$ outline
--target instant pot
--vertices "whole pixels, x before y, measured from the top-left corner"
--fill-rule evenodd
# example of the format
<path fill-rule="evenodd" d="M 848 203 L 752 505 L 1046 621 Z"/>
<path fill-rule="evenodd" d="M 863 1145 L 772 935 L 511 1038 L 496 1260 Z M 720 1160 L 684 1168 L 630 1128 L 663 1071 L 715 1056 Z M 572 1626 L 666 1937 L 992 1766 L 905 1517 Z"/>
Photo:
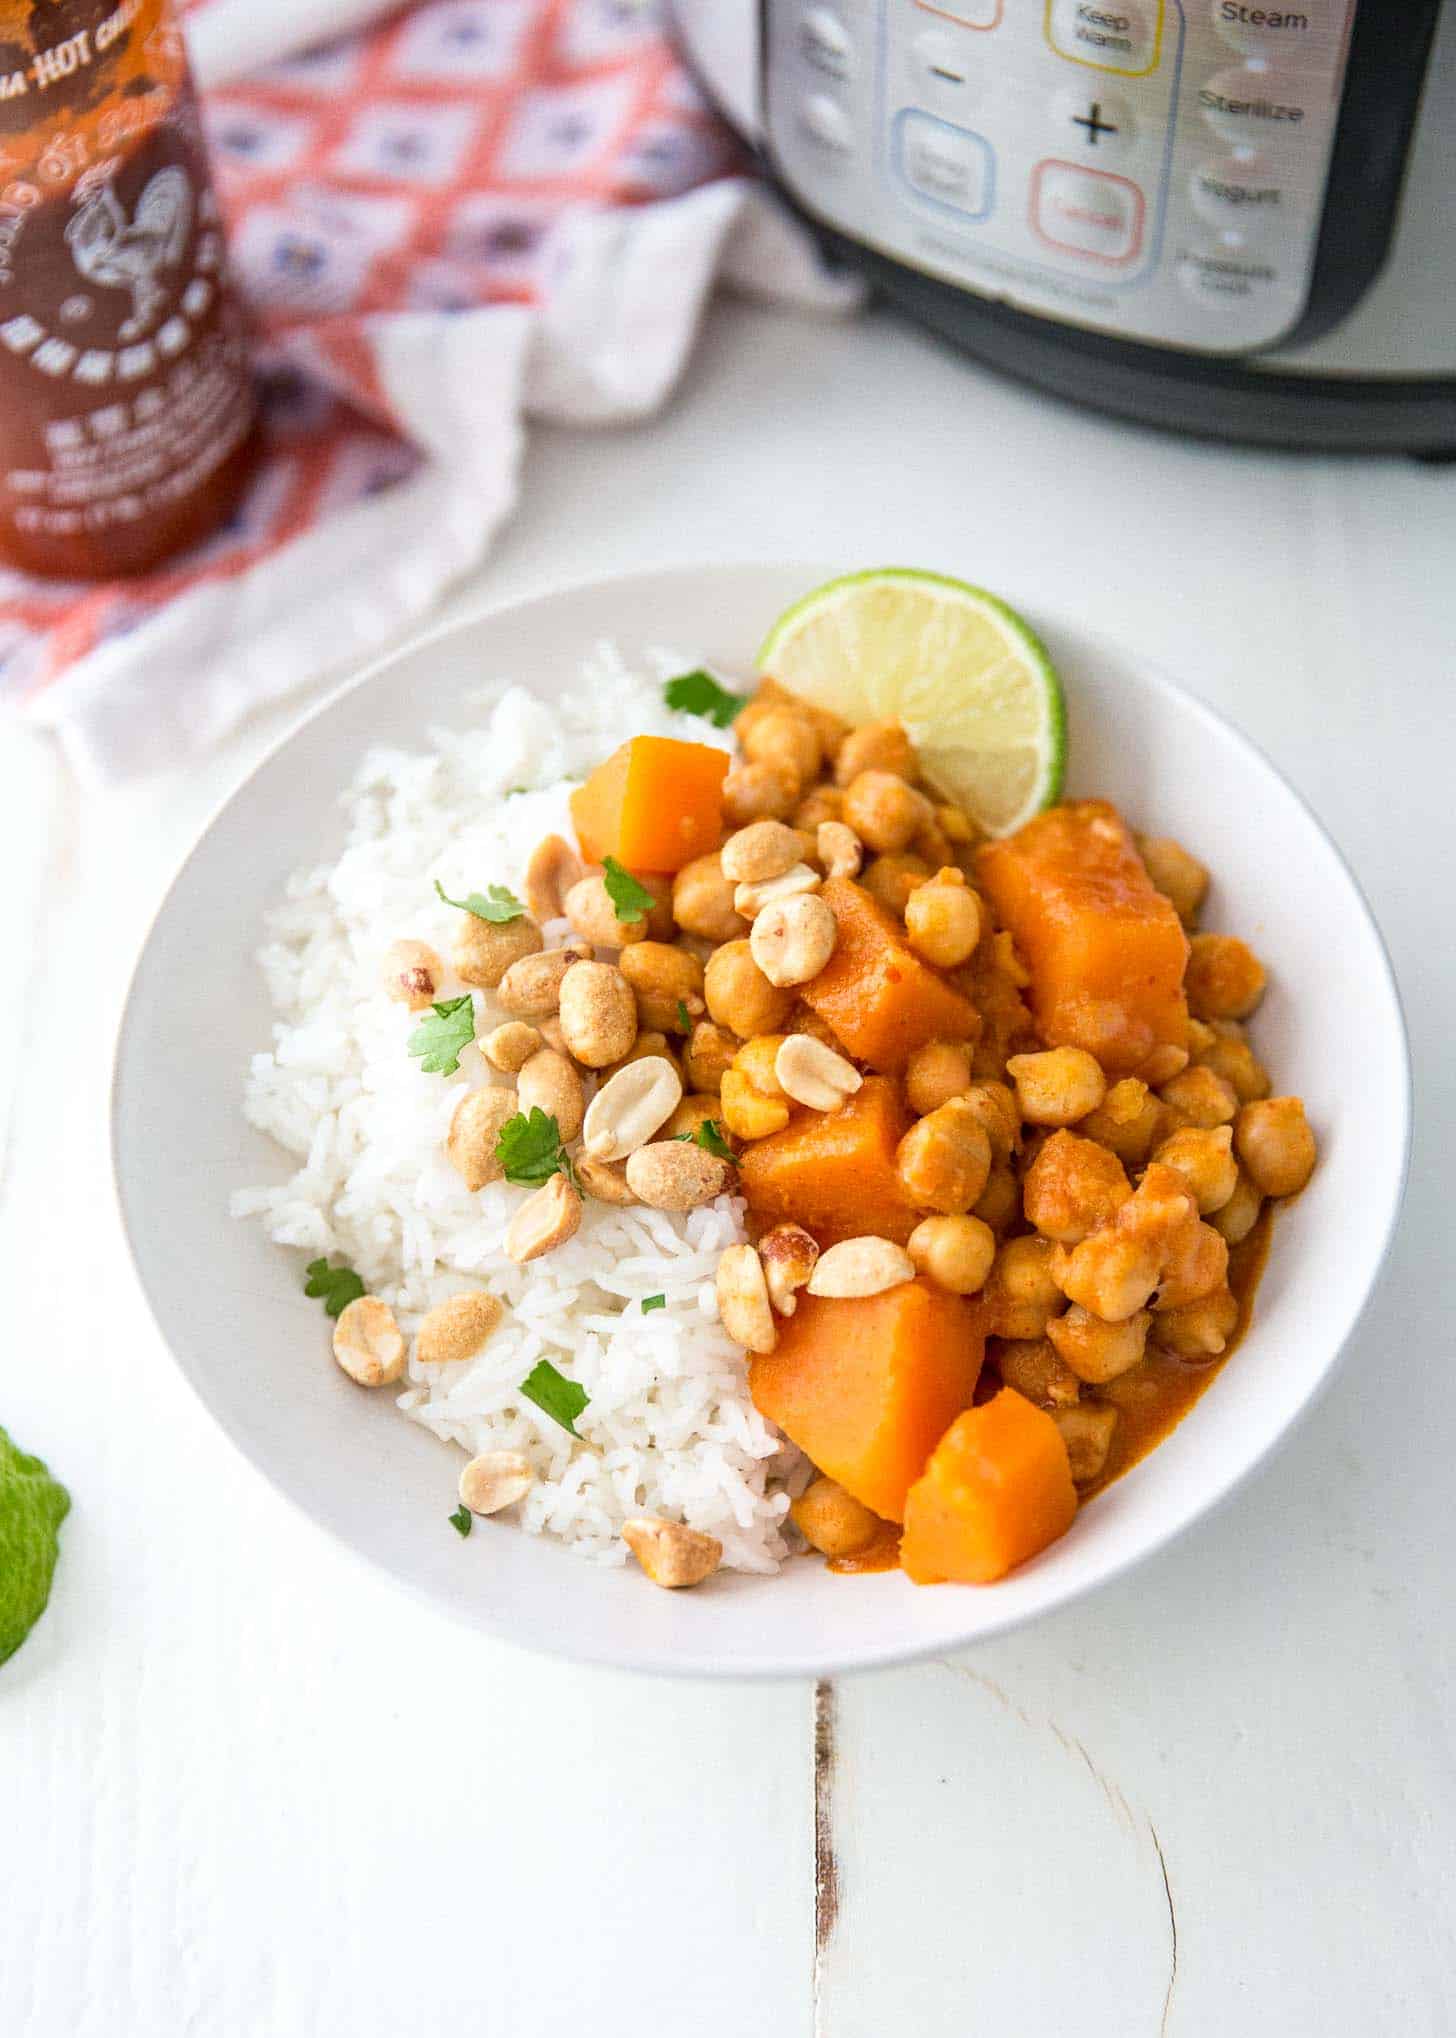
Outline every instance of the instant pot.
<path fill-rule="evenodd" d="M 1177 430 L 1308 448 L 1456 454 L 1456 0 L 1306 0 L 1296 9 L 1225 0 L 750 0 L 676 0 L 675 20 L 694 71 L 785 196 L 825 240 L 916 316 L 987 361 L 1067 397 Z"/>

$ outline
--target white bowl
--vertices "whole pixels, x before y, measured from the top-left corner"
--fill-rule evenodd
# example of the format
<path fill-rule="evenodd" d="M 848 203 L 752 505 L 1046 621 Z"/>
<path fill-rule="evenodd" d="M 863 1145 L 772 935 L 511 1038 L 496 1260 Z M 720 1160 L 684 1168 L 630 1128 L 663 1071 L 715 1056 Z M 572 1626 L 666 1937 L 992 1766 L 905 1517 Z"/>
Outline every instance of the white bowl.
<path fill-rule="evenodd" d="M 1167 1441 L 1084 1510 L 1065 1539 L 997 1586 L 916 1588 L 899 1574 L 831 1578 L 817 1561 L 793 1561 L 774 1579 L 722 1574 L 695 1593 L 661 1593 L 634 1568 L 602 1571 L 547 1541 L 498 1525 L 462 1543 L 446 1524 L 459 1458 L 393 1409 L 389 1394 L 363 1395 L 326 1359 L 317 1304 L 302 1296 L 297 1260 L 227 1213 L 232 1190 L 287 1173 L 286 1158 L 243 1122 L 239 1102 L 247 1057 L 269 1039 L 270 1011 L 253 957 L 263 914 L 289 870 L 336 853 L 340 829 L 333 798 L 370 742 L 419 745 L 429 724 L 467 723 L 466 695 L 495 676 L 517 677 L 543 693 L 572 684 L 582 650 L 608 635 L 630 652 L 656 644 L 747 674 L 763 628 L 824 569 L 748 566 L 666 571 L 582 587 L 482 617 L 388 660 L 324 706 L 269 757 L 212 821 L 167 894 L 137 967 L 117 1049 L 112 1143 L 119 1197 L 141 1281 L 162 1332 L 185 1375 L 233 1443 L 311 1519 L 449 1613 L 504 1639 L 586 1660 L 653 1671 L 732 1676 L 828 1674 L 957 1648 L 1076 1598 L 1166 1543 L 1227 1494 L 1287 1430 L 1331 1369 L 1375 1280 L 1397 1212 L 1406 1163 L 1410 1078 L 1399 1002 L 1380 937 L 1341 857 L 1300 799 L 1246 739 L 1165 679 L 1039 614 L 1068 687 L 1072 791 L 1111 795 L 1142 828 L 1177 835 L 1215 871 L 1208 923 L 1247 936 L 1271 967 L 1256 1039 L 1281 1088 L 1304 1096 L 1320 1143 L 1320 1165 L 1308 1189 L 1279 1219 L 1251 1330 L 1222 1374 Z"/>

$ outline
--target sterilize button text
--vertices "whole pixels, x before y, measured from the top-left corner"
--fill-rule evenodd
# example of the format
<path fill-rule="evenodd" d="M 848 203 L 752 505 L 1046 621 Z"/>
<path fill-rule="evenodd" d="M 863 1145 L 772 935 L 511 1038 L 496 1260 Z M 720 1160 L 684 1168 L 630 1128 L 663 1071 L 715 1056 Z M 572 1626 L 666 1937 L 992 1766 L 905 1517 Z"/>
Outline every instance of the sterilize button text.
<path fill-rule="evenodd" d="M 1284 77 L 1257 62 L 1220 71 L 1198 91 L 1199 105 L 1209 126 L 1232 146 L 1271 147 L 1300 137 L 1306 118 L 1306 88 L 1300 81 Z"/>

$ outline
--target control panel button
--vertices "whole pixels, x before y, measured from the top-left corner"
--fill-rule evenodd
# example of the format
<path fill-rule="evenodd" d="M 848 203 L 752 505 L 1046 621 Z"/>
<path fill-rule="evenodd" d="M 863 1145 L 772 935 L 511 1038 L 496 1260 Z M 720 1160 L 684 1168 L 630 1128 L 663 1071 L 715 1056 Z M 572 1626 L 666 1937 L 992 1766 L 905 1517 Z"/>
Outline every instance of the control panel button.
<path fill-rule="evenodd" d="M 1057 53 L 1078 63 L 1106 71 L 1132 76 L 1144 75 L 1153 70 L 1159 61 L 1162 33 L 1163 0 L 1050 0 L 1046 21 L 1047 39 Z"/>
<path fill-rule="evenodd" d="M 921 196 L 974 218 L 986 217 L 991 208 L 994 186 L 993 156 L 990 147 L 981 135 L 908 108 L 897 117 L 896 142 L 900 171 L 907 184 Z"/>
<path fill-rule="evenodd" d="M 969 109 L 979 101 L 983 94 L 982 80 L 973 70 L 969 58 L 971 47 L 964 38 L 946 30 L 929 29 L 916 36 L 912 49 L 917 85 L 927 102 L 954 117 L 957 109 Z"/>
<path fill-rule="evenodd" d="M 802 127 L 812 140 L 834 154 L 846 154 L 852 151 L 854 143 L 853 129 L 848 115 L 839 103 L 825 93 L 810 93 L 801 102 L 799 116 Z"/>
<path fill-rule="evenodd" d="M 1142 243 L 1145 203 L 1141 189 L 1129 179 L 1050 158 L 1038 163 L 1032 175 L 1031 218 L 1034 229 L 1051 245 L 1110 264 L 1122 265 L 1136 257 Z"/>
<path fill-rule="evenodd" d="M 1190 177 L 1190 198 L 1196 214 L 1227 238 L 1241 244 L 1259 238 L 1283 216 L 1289 197 L 1282 179 L 1260 158 L 1229 157 L 1205 162 Z"/>
<path fill-rule="evenodd" d="M 980 30 L 990 30 L 1000 25 L 1003 9 L 1003 0 L 916 0 L 916 4 L 924 10 L 956 22 L 963 27 Z"/>
<path fill-rule="evenodd" d="M 1067 147 L 1092 162 L 1120 156 L 1130 149 L 1136 137 L 1136 124 L 1130 108 L 1124 100 L 1112 94 L 1090 93 L 1081 86 L 1064 89 L 1053 99 L 1051 111 L 1055 131 Z"/>
<path fill-rule="evenodd" d="M 1305 48 L 1327 31 L 1328 0 L 1310 0 L 1305 7 L 1295 10 L 1246 4 L 1241 0 L 1212 0 L 1211 13 L 1215 29 L 1225 42 L 1246 55 L 1267 56 Z"/>
<path fill-rule="evenodd" d="M 1230 312 L 1254 307 L 1278 285 L 1279 272 L 1271 263 L 1245 256 L 1222 247 L 1209 246 L 1184 252 L 1177 265 L 1178 280 L 1188 296 L 1204 304 L 1219 306 Z"/>
<path fill-rule="evenodd" d="M 1278 146 L 1284 140 L 1298 138 L 1307 118 L 1306 89 L 1302 83 L 1255 62 L 1217 72 L 1199 91 L 1198 100 L 1205 119 L 1214 132 L 1232 146 L 1253 149 Z"/>
<path fill-rule="evenodd" d="M 804 8 L 799 24 L 799 49 L 806 63 L 827 77 L 839 82 L 847 82 L 853 70 L 854 50 L 850 33 L 838 15 L 830 7 L 815 5 Z"/>

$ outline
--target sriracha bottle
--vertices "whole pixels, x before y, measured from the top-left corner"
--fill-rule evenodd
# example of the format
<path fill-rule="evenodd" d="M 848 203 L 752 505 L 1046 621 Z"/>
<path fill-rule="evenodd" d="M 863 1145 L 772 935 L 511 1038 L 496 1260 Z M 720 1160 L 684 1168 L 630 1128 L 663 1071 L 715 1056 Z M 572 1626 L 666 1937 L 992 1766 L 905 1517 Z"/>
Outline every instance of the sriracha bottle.
<path fill-rule="evenodd" d="M 252 460 L 255 416 L 245 318 L 228 284 L 223 238 L 183 42 L 167 0 L 0 0 L 0 555 L 29 572 L 87 580 L 141 572 L 205 536 L 231 508 Z"/>

